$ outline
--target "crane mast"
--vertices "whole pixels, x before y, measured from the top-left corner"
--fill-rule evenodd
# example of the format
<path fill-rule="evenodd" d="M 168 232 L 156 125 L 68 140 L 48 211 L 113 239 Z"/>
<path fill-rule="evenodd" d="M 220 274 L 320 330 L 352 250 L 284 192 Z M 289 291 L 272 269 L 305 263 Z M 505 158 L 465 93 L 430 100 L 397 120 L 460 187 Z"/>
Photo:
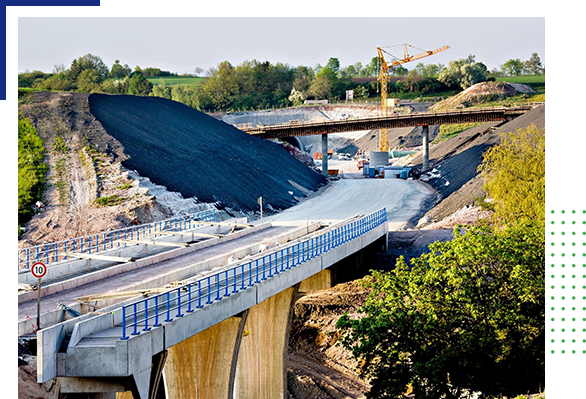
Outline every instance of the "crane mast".
<path fill-rule="evenodd" d="M 434 50 L 427 51 L 423 50 L 421 53 L 414 55 L 409 55 L 408 47 L 415 47 L 404 43 L 404 57 L 400 59 L 387 52 L 382 48 L 377 46 L 377 50 L 380 67 L 379 79 L 381 90 L 381 116 L 385 117 L 388 116 L 388 82 L 389 78 L 388 74 L 389 70 L 395 66 L 427 57 L 450 48 L 450 46 L 443 46 Z M 389 151 L 389 142 L 388 129 L 380 129 L 379 138 L 379 151 Z M 395 59 L 389 63 L 385 60 L 385 53 Z"/>

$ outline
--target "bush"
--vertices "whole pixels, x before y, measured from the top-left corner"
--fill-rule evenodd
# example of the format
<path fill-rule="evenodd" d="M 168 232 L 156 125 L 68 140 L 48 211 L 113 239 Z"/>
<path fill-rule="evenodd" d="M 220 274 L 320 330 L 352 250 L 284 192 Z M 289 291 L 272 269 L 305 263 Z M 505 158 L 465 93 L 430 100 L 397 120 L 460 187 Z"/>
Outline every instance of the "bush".
<path fill-rule="evenodd" d="M 45 182 L 45 175 L 48 169 L 47 165 L 43 161 L 45 153 L 44 140 L 39 136 L 35 127 L 25 118 L 19 118 L 18 125 L 18 216 L 19 224 L 23 224 L 30 220 L 32 213 L 32 207 L 35 202 L 41 200 Z"/>

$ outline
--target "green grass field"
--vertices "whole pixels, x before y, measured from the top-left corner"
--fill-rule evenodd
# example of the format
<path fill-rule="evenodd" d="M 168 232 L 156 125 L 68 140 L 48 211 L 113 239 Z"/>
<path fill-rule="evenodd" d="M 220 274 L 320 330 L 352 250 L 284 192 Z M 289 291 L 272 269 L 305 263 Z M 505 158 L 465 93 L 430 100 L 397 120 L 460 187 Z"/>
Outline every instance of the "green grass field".
<path fill-rule="evenodd" d="M 496 81 L 499 82 L 518 83 L 522 84 L 535 85 L 545 85 L 545 75 L 539 75 L 537 76 L 520 76 L 500 77 L 496 77 Z"/>
<path fill-rule="evenodd" d="M 204 78 L 200 77 L 178 76 L 164 76 L 160 77 L 149 77 L 146 79 L 153 84 L 157 86 L 161 84 L 163 79 L 166 85 L 181 85 L 195 83 L 200 83 Z"/>

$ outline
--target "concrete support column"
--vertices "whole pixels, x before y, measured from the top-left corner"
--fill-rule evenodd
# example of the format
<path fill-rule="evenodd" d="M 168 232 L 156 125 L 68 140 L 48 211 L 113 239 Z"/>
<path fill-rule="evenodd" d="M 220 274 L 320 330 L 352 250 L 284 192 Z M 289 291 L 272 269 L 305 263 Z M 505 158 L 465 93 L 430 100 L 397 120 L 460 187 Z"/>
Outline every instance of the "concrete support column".
<path fill-rule="evenodd" d="M 422 125 L 423 153 L 423 159 L 422 172 L 426 172 L 428 170 L 429 166 L 429 127 L 428 125 L 424 125 L 423 127 Z"/>
<path fill-rule="evenodd" d="M 286 373 L 286 357 L 288 346 L 288 338 L 293 311 L 293 307 L 298 291 L 299 283 L 271 297 L 251 308 L 243 336 L 237 363 L 234 395 L 234 399 L 285 399 L 287 394 Z"/>
<path fill-rule="evenodd" d="M 300 283 L 299 290 L 300 293 L 310 292 L 323 290 L 331 288 L 333 285 L 333 279 L 334 277 L 331 269 L 328 268 L 304 280 Z"/>
<path fill-rule="evenodd" d="M 249 311 L 245 311 L 238 317 L 231 317 L 167 349 L 169 353 L 164 370 L 165 383 L 167 398 L 180 399 L 232 399 L 237 357 L 240 347 L 240 343 Z"/>
<path fill-rule="evenodd" d="M 324 177 L 328 178 L 328 135 L 326 134 L 322 134 L 322 173 Z"/>

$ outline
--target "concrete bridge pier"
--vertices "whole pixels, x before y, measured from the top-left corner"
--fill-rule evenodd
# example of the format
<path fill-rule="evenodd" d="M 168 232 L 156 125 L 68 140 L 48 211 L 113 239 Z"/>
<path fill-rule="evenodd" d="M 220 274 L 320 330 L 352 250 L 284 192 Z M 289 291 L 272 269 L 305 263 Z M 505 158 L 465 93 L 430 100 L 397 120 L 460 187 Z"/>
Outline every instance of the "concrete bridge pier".
<path fill-rule="evenodd" d="M 429 126 L 427 125 L 423 125 L 422 128 L 423 153 L 423 157 L 422 172 L 426 172 L 428 170 L 429 166 Z"/>
<path fill-rule="evenodd" d="M 293 313 L 293 307 L 299 288 L 299 284 L 295 285 L 282 291 L 251 308 L 243 335 L 236 370 L 234 393 L 233 399 L 285 399 L 287 390 L 286 375 L 286 358 L 288 347 L 288 336 Z"/>
<path fill-rule="evenodd" d="M 182 399 L 231 399 L 233 395 L 234 379 L 240 346 L 249 311 L 247 310 L 236 316 L 231 317 L 169 348 L 169 354 L 164 371 L 165 385 L 167 398 Z"/>
<path fill-rule="evenodd" d="M 328 178 L 328 135 L 326 134 L 322 134 L 322 173 L 324 177 Z"/>

